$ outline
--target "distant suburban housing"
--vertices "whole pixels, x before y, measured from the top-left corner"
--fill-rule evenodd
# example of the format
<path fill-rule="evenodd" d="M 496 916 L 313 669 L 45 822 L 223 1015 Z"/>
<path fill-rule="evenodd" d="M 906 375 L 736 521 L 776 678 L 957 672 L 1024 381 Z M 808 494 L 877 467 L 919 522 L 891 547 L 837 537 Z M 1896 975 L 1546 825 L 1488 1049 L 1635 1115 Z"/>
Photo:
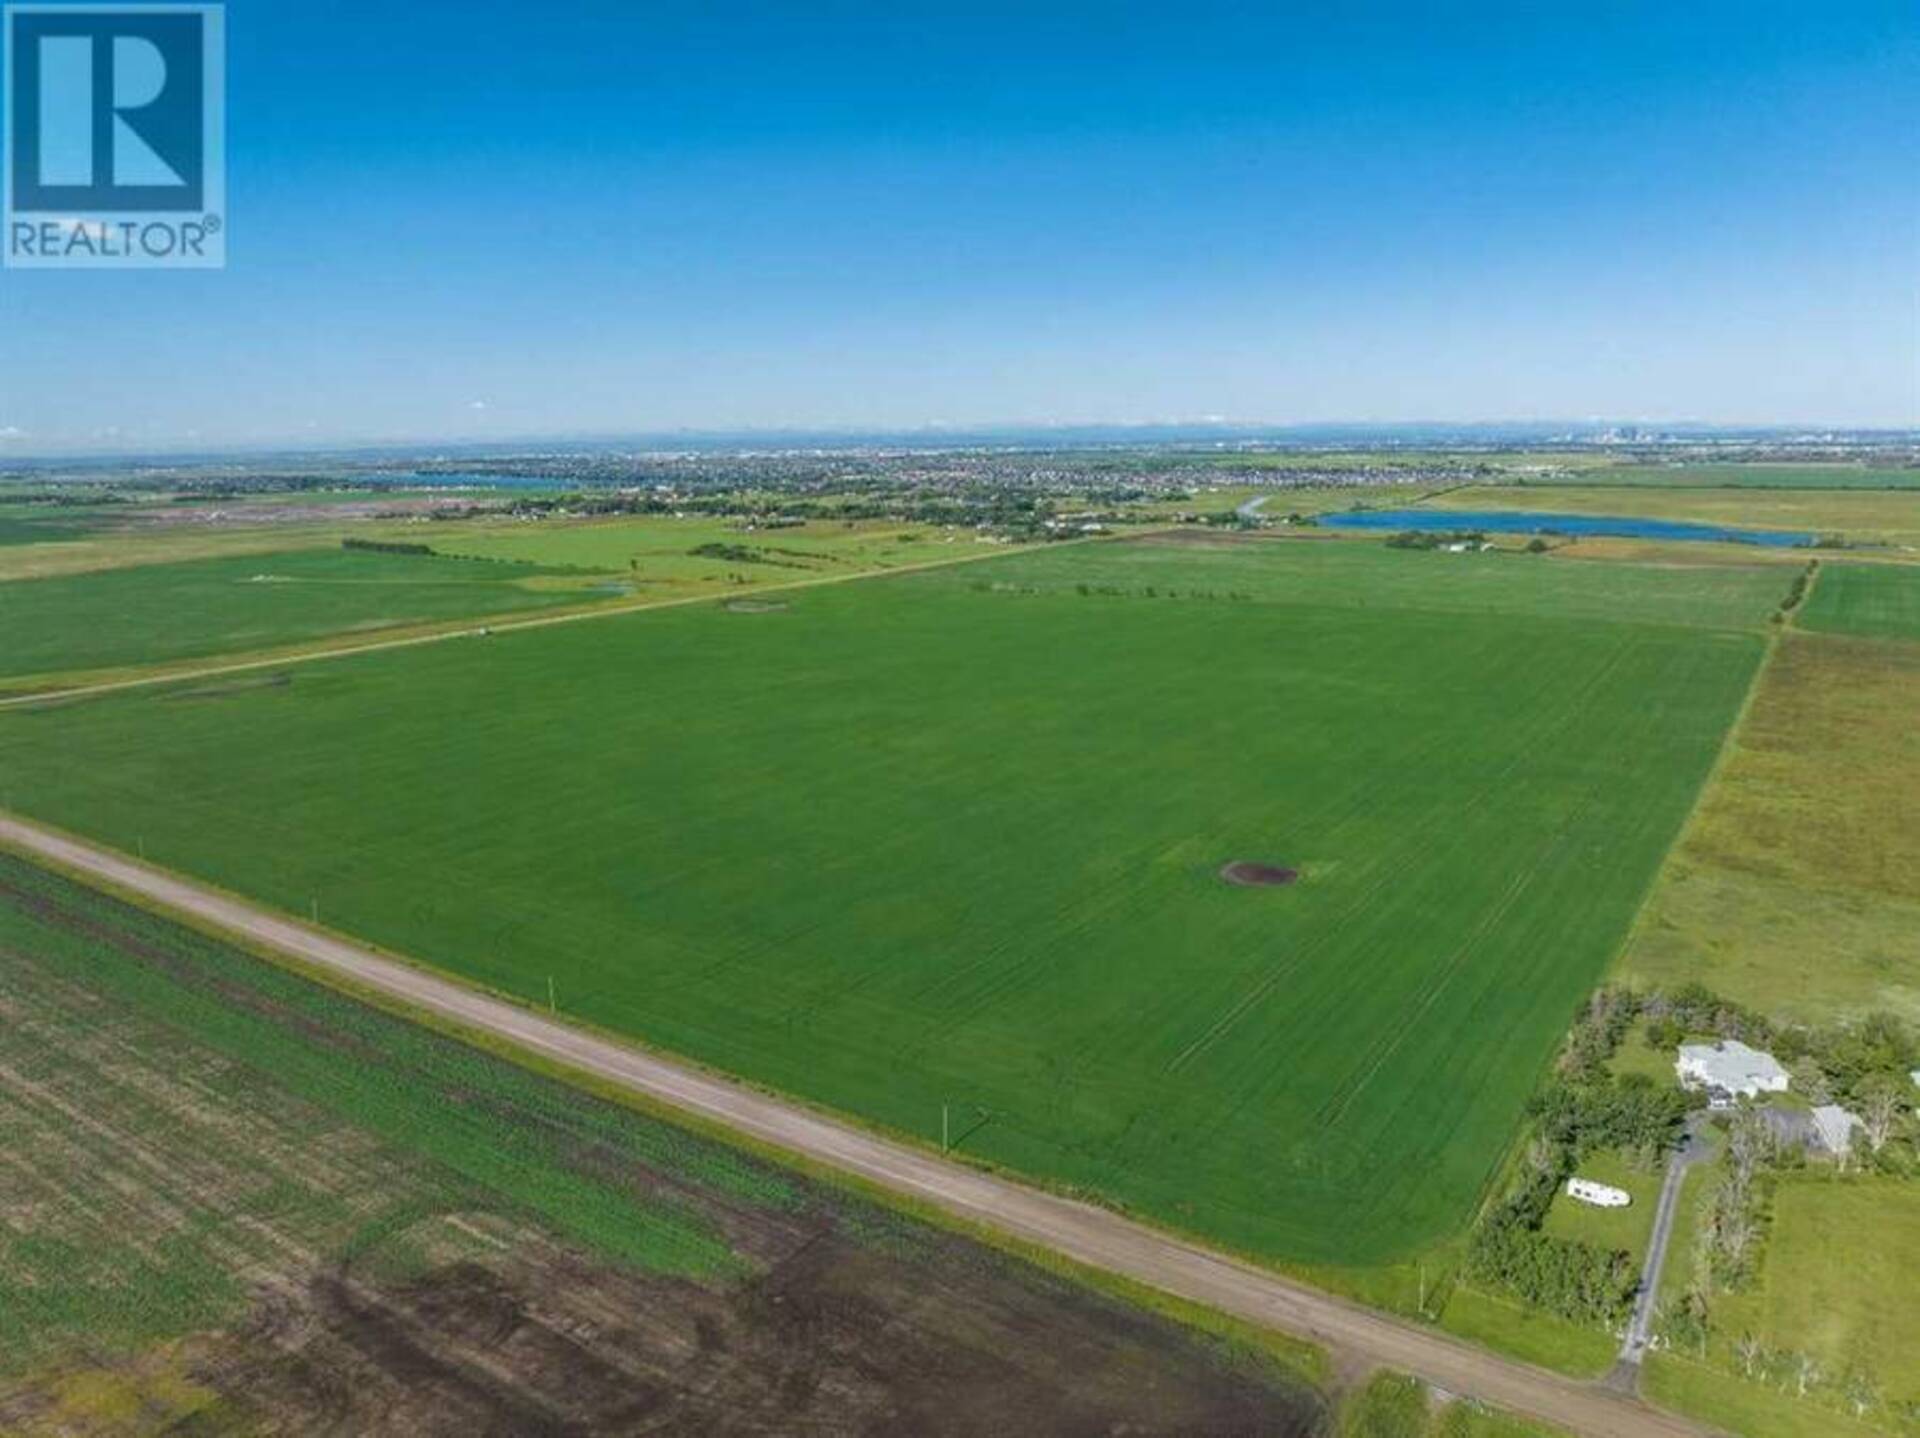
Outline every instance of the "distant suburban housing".
<path fill-rule="evenodd" d="M 1770 1054 L 1754 1049 L 1738 1040 L 1723 1040 L 1712 1044 L 1689 1044 L 1680 1046 L 1676 1067 L 1681 1083 L 1688 1088 L 1703 1088 L 1712 1096 L 1719 1094 L 1751 1098 L 1763 1093 L 1787 1091 L 1790 1080 L 1787 1070 Z"/>
<path fill-rule="evenodd" d="M 1610 1208 L 1626 1207 L 1631 1204 L 1631 1195 L 1622 1189 L 1590 1180 L 1575 1177 L 1569 1179 L 1566 1185 L 1566 1191 L 1571 1198 L 1596 1206 Z"/>

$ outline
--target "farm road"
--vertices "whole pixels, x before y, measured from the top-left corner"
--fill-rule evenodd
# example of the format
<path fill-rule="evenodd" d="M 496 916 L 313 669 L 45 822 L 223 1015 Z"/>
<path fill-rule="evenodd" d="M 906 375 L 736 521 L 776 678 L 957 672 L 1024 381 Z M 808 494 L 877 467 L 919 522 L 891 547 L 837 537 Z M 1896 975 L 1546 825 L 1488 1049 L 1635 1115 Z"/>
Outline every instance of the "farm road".
<path fill-rule="evenodd" d="M 991 1230 L 1257 1324 L 1279 1329 L 1358 1359 L 1415 1375 L 1440 1389 L 1549 1422 L 1591 1438 L 1689 1438 L 1707 1431 L 1629 1396 L 1487 1353 L 1423 1327 L 1393 1319 L 1107 1211 L 972 1169 L 706 1072 L 568 1026 L 208 887 L 11 816 L 0 815 L 0 843 L 223 930 L 300 962 L 792 1153 L 804 1156 Z"/>
<path fill-rule="evenodd" d="M 1611 1386 L 1629 1393 L 1637 1389 L 1641 1364 L 1650 1348 L 1660 1283 L 1686 1173 L 1695 1164 L 1711 1157 L 1712 1149 L 1703 1136 L 1703 1116 L 1696 1114 L 1689 1121 L 1684 1142 L 1670 1157 L 1658 1201 L 1655 1222 L 1644 1263 L 1639 1293 L 1616 1368 L 1608 1380 Z"/>

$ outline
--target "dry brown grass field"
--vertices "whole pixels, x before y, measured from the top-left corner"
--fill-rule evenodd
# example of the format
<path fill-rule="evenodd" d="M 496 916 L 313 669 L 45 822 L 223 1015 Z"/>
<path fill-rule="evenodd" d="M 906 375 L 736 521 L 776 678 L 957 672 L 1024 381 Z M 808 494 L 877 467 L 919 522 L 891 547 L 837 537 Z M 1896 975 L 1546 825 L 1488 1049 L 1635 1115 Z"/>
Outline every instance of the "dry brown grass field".
<path fill-rule="evenodd" d="M 1886 1008 L 1920 1019 L 1920 825 L 1913 821 L 1914 796 L 1920 788 L 1920 645 L 1791 632 L 1782 637 L 1723 766 L 1666 867 L 1621 965 L 1627 977 L 1661 985 L 1698 979 L 1728 996 L 1784 1018 L 1820 1019 Z"/>

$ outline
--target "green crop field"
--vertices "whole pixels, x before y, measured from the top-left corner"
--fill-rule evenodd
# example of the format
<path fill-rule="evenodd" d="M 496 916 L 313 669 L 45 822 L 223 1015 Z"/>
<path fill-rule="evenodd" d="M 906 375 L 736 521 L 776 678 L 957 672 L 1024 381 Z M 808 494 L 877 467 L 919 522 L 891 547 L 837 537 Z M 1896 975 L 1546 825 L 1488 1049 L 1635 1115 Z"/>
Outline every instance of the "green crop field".
<path fill-rule="evenodd" d="M 1852 543 L 1920 550 L 1920 487 L 1891 489 L 1817 488 L 1722 488 L 1604 487 L 1582 483 L 1546 488 L 1531 486 L 1491 485 L 1452 490 L 1428 502 L 1437 508 L 1529 510 L 1673 520 L 1748 528 L 1781 529 L 1839 536 Z"/>
<path fill-rule="evenodd" d="M 1831 564 L 1825 567 L 1797 622 L 1809 629 L 1877 637 L 1920 640 L 1920 565 Z"/>
<path fill-rule="evenodd" d="M 592 598 L 579 587 L 531 587 L 534 568 L 442 557 L 318 549 L 199 560 L 0 583 L 0 610 L 7 640 L 0 648 L 0 677 L 82 671 L 268 648 L 340 633 L 522 610 Z"/>
<path fill-rule="evenodd" d="M 1159 1218 L 1282 1260 L 1381 1263 L 1458 1232 L 1505 1151 L 1524 1103 L 1574 1009 L 1612 957 L 1715 755 L 1762 653 L 1762 623 L 1785 589 L 1780 570 L 1579 565 L 1523 555 L 1417 555 L 1366 543 L 1094 544 L 796 593 L 775 613 L 696 606 L 305 666 L 290 684 L 175 704 L 162 691 L 0 716 L 0 775 L 11 806 L 274 903 L 543 1004 L 552 979 L 562 1011 L 930 1140 L 949 1105 L 962 1151 L 1099 1193 Z M 1298 868 L 1292 887 L 1231 888 L 1217 874 L 1232 859 Z"/>
<path fill-rule="evenodd" d="M 1782 599 L 1792 578 L 1760 557 L 1700 566 L 1574 562 L 1550 556 L 1394 551 L 1376 539 L 1217 536 L 1202 532 L 1177 532 L 1146 541 L 1038 551 L 1000 565 L 954 571 L 943 580 L 1006 596 L 1034 593 L 1138 601 L 1183 599 L 1227 603 L 1260 602 L 1339 610 L 1409 611 L 1479 620 L 1542 618 L 1751 630 Z"/>
<path fill-rule="evenodd" d="M 199 934 L 0 853 L 0 1425 L 9 1434 L 424 1432 L 569 1433 L 649 1431 L 918 1432 L 964 1398 L 984 1429 L 1106 1433 L 1124 1421 L 1154 1432 L 1318 1433 L 1317 1354 L 1287 1341 L 1235 1350 L 1025 1264 L 341 996 Z"/>
<path fill-rule="evenodd" d="M 29 506 L 0 507 L 0 547 L 8 547 L 74 541 L 88 537 L 101 527 L 92 512 L 75 507 Z"/>
<path fill-rule="evenodd" d="M 765 583 L 837 572 L 856 572 L 949 557 L 975 548 L 974 535 L 955 536 L 924 526 L 897 523 L 821 521 L 768 529 L 747 529 L 741 522 L 707 518 L 640 517 L 593 520 L 553 520 L 505 525 L 493 522 L 454 526 L 435 534 L 435 547 L 450 553 L 618 573 L 641 585 L 724 580 L 731 573 L 744 573 Z M 694 552 L 717 544 L 751 552 L 753 559 L 731 561 Z"/>
<path fill-rule="evenodd" d="M 1834 462 L 1826 463 L 1753 462 L 1749 463 L 1681 463 L 1654 465 L 1628 464 L 1581 468 L 1563 476 L 1529 477 L 1527 483 L 1545 484 L 1560 483 L 1596 486 L 1702 488 L 1820 489 L 1920 488 L 1920 468 Z"/>

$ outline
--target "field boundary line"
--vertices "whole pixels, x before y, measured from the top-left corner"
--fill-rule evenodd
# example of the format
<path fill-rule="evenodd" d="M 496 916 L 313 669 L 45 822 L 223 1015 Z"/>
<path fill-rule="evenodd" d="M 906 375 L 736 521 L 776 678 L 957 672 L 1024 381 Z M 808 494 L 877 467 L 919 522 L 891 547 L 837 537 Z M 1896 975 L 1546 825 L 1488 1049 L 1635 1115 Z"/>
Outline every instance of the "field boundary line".
<path fill-rule="evenodd" d="M 274 651 L 255 651 L 254 657 L 215 662 L 194 662 L 182 667 L 65 687 L 0 695 L 0 710 L 70 703 L 136 689 L 215 678 L 462 639 L 498 636 L 520 631 L 700 605 L 710 605 L 901 575 L 921 573 L 1006 558 L 1033 550 L 1034 546 L 996 546 L 992 552 L 967 554 L 880 569 L 822 575 L 741 589 L 731 594 L 707 594 L 567 607 L 531 614 L 514 609 L 496 617 L 482 615 L 437 626 L 425 632 L 407 625 L 383 638 Z M 1049 542 L 1047 550 L 1146 537 L 1166 530 L 1166 525 L 1131 531 Z"/>
<path fill-rule="evenodd" d="M 1801 633 L 1813 632 L 1801 628 L 1799 622 L 1801 617 L 1807 610 L 1830 567 L 1817 557 L 1810 562 L 1806 572 L 1807 582 L 1799 598 L 1785 614 L 1781 627 Z"/>
<path fill-rule="evenodd" d="M 1789 625 L 1768 625 L 1764 637 L 1765 646 L 1739 706 L 1723 734 L 1714 759 L 1670 845 L 1651 878 L 1614 957 L 1602 971 L 1603 979 L 1615 976 L 1640 937 L 1655 899 L 1679 851 L 1684 847 L 1698 823 L 1701 814 L 1732 761 L 1754 705 L 1781 646 L 1781 631 Z"/>
<path fill-rule="evenodd" d="M 189 879 L 28 821 L 0 813 L 0 844 L 209 927 L 379 993 L 403 1006 L 490 1038 L 809 1162 L 816 1162 L 959 1220 L 1207 1308 L 1356 1354 L 1365 1361 L 1414 1374 L 1432 1385 L 1598 1438 L 1686 1438 L 1709 1430 L 1626 1397 L 1470 1346 L 1461 1340 L 1374 1311 L 1102 1208 L 945 1160 L 933 1153 L 681 1062 L 581 1029 Z"/>

